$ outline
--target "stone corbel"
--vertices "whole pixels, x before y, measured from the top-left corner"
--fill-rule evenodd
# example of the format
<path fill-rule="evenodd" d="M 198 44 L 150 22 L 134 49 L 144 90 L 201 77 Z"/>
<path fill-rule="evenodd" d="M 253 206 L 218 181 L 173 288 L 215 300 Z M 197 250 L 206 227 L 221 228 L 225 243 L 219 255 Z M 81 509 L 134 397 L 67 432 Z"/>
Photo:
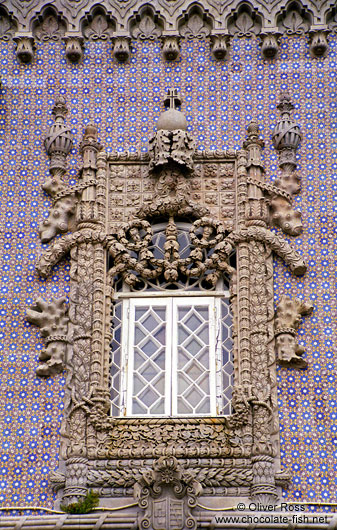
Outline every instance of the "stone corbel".
<path fill-rule="evenodd" d="M 129 61 L 131 53 L 130 44 L 132 39 L 127 35 L 121 35 L 117 36 L 113 36 L 111 39 L 113 44 L 112 56 L 120 63 L 125 63 Z"/>
<path fill-rule="evenodd" d="M 329 48 L 328 39 L 328 30 L 327 26 L 323 25 L 314 25 L 310 27 L 309 36 L 309 50 L 311 57 L 319 59 L 323 57 L 327 54 Z"/>
<path fill-rule="evenodd" d="M 27 310 L 27 320 L 31 323 L 39 327 L 41 335 L 45 340 L 47 346 L 40 352 L 39 359 L 44 362 L 36 369 L 37 376 L 48 376 L 62 371 L 64 367 L 66 352 L 68 341 L 68 309 L 65 303 L 65 297 L 54 299 L 49 303 L 39 298 L 36 303 Z"/>
<path fill-rule="evenodd" d="M 224 31 L 220 33 L 213 31 L 211 35 L 211 52 L 214 59 L 219 60 L 225 60 L 228 56 L 229 51 L 230 37 L 227 31 Z"/>
<path fill-rule="evenodd" d="M 70 63 L 77 64 L 82 60 L 84 51 L 83 47 L 84 39 L 81 33 L 77 32 L 68 32 L 64 35 L 63 39 L 65 43 L 65 52 L 67 59 Z"/>
<path fill-rule="evenodd" d="M 163 33 L 161 36 L 161 41 L 163 58 L 168 61 L 173 61 L 178 59 L 180 55 L 180 39 L 179 35 L 175 34 Z"/>
<path fill-rule="evenodd" d="M 301 321 L 301 317 L 312 313 L 313 309 L 312 304 L 304 302 L 298 298 L 292 299 L 287 296 L 283 296 L 278 304 L 275 315 L 275 330 L 276 350 L 279 364 L 286 367 L 307 368 L 307 362 L 301 357 L 304 352 L 303 346 L 299 345 L 296 339 L 297 334 Z"/>
<path fill-rule="evenodd" d="M 279 40 L 280 34 L 277 29 L 270 29 L 262 32 L 259 35 L 261 39 L 260 43 L 261 47 L 261 51 L 264 59 L 270 60 L 275 59 L 279 51 Z"/>
<path fill-rule="evenodd" d="M 34 57 L 35 45 L 34 38 L 31 32 L 21 32 L 14 35 L 13 39 L 16 43 L 16 56 L 19 62 L 26 64 L 31 63 Z"/>

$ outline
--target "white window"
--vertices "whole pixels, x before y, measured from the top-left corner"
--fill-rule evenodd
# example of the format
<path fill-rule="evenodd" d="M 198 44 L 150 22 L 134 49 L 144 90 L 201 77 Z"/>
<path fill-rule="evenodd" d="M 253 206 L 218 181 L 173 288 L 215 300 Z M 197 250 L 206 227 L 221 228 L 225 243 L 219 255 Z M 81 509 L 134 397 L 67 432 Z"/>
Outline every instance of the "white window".
<path fill-rule="evenodd" d="M 204 284 L 203 278 L 186 278 L 179 276 L 176 282 L 167 283 L 164 278 L 145 281 L 140 278 L 136 287 L 131 289 L 119 279 L 115 284 L 115 299 L 112 318 L 111 367 L 111 411 L 113 416 L 212 416 L 230 414 L 233 364 L 231 359 L 232 343 L 231 335 L 232 319 L 230 309 L 228 288 L 224 279 L 219 280 L 216 288 Z M 181 256 L 189 255 L 190 249 L 189 227 L 181 224 L 178 231 L 178 240 Z M 154 233 L 152 250 L 156 258 L 163 258 L 163 250 L 166 239 L 161 226 Z"/>
<path fill-rule="evenodd" d="M 155 298 L 139 298 L 124 300 L 126 314 L 123 321 L 122 335 L 127 338 L 123 345 L 122 362 L 125 368 L 124 374 L 125 396 L 125 415 L 217 415 L 216 393 L 217 387 L 217 369 L 220 365 L 220 346 L 217 311 L 219 315 L 219 301 L 214 297 L 203 297 L 199 298 L 179 297 Z"/>

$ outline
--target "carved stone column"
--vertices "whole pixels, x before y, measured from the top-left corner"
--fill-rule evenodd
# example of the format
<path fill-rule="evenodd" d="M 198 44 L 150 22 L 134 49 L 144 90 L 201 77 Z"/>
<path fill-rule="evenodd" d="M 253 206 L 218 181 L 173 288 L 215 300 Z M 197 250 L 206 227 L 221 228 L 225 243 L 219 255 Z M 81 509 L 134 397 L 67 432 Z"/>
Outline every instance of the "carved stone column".
<path fill-rule="evenodd" d="M 92 124 L 90 124 L 86 127 L 83 139 L 81 143 L 81 149 L 83 160 L 83 166 L 81 174 L 81 184 L 83 183 L 84 189 L 77 208 L 77 221 L 79 229 L 89 226 L 92 227 L 99 221 L 98 209 L 96 201 L 96 157 L 100 146 L 97 140 L 97 128 Z"/>
<path fill-rule="evenodd" d="M 247 129 L 248 134 L 247 139 L 244 143 L 244 148 L 247 149 L 248 157 L 248 161 L 247 165 L 248 169 L 248 193 L 246 211 L 246 226 L 254 225 L 267 226 L 268 212 L 263 192 L 259 185 L 263 183 L 264 179 L 264 169 L 261 163 L 261 150 L 265 144 L 259 137 L 260 131 L 257 122 L 253 120 L 249 125 Z"/>
<path fill-rule="evenodd" d="M 268 304 L 266 260 L 267 256 L 267 251 L 263 243 L 252 240 L 249 244 L 250 266 L 250 320 L 251 332 L 250 336 L 251 360 L 251 387 L 252 397 L 251 402 L 253 414 L 253 445 L 252 452 L 253 474 L 253 483 L 250 491 L 253 498 L 259 502 L 271 504 L 276 502 L 278 496 L 275 484 L 275 475 L 274 462 L 275 452 L 273 448 L 271 439 L 272 429 L 271 384 L 268 363 L 268 333 L 266 323 Z"/>

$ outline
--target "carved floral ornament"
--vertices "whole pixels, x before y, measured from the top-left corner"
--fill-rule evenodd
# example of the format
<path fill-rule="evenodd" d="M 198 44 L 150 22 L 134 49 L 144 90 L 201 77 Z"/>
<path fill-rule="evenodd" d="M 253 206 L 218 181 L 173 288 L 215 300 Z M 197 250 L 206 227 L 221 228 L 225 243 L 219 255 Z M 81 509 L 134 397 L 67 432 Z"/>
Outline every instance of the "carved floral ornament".
<path fill-rule="evenodd" d="M 7 40 L 13 38 L 17 45 L 16 56 L 21 63 L 32 62 L 34 55 L 34 44 L 39 41 L 64 39 L 66 50 L 66 55 L 70 63 L 77 63 L 82 60 L 85 41 L 113 40 L 113 57 L 120 62 L 126 62 L 130 57 L 130 39 L 149 40 L 161 40 L 164 60 L 173 61 L 179 57 L 179 39 L 206 39 L 210 41 L 211 53 L 216 60 L 222 60 L 228 57 L 229 36 L 260 39 L 262 56 L 269 61 L 278 56 L 279 40 L 283 35 L 299 36 L 308 34 L 310 55 L 314 58 L 322 58 L 328 53 L 328 32 L 335 31 L 337 26 L 335 8 L 320 6 L 315 10 L 315 6 L 298 1 L 289 1 L 285 6 L 275 11 L 270 21 L 270 5 L 261 3 L 254 9 L 249 2 L 221 4 L 221 9 L 213 2 L 200 5 L 193 2 L 183 2 L 173 10 L 170 0 L 160 0 L 141 6 L 130 16 L 130 12 L 122 2 L 100 2 L 99 7 L 94 0 L 77 0 L 76 4 L 59 0 L 52 5 L 48 3 L 36 13 L 33 8 L 25 10 L 19 0 L 13 0 L 12 4 L 18 19 L 14 19 L 5 7 L 1 7 L 0 18 L 0 39 Z"/>
<path fill-rule="evenodd" d="M 177 90 L 170 90 L 165 100 L 166 110 L 160 117 L 147 154 L 106 154 L 97 140 L 97 128 L 91 124 L 87 125 L 81 145 L 83 164 L 76 186 L 65 185 L 66 159 L 72 145 L 72 135 L 66 123 L 67 108 L 63 98 L 57 99 L 53 112 L 55 121 L 46 135 L 45 145 L 50 161 L 50 175 L 43 187 L 53 200 L 49 216 L 40 226 L 41 240 L 51 243 L 38 260 L 37 272 L 47 278 L 55 264 L 70 255 L 70 291 L 68 304 L 65 299 L 39 300 L 26 312 L 29 321 L 40 327 L 45 346 L 41 353 L 37 375 L 47 377 L 65 369 L 66 387 L 65 414 L 62 430 L 61 456 L 65 465 L 50 478 L 63 502 L 71 502 L 86 494 L 89 488 L 99 492 L 102 502 L 123 492 L 124 497 L 136 496 L 142 528 L 155 528 L 164 511 L 168 528 L 172 517 L 179 518 L 181 528 L 195 528 L 193 512 L 197 497 L 213 495 L 277 502 L 280 487 L 289 479 L 289 473 L 276 467 L 278 459 L 277 394 L 275 371 L 276 357 L 283 366 L 306 367 L 302 349 L 295 338 L 302 316 L 310 313 L 311 307 L 302 300 L 282 299 L 274 313 L 273 288 L 273 254 L 279 256 L 296 276 L 306 272 L 305 262 L 281 233 L 296 237 L 302 230 L 300 215 L 292 206 L 292 196 L 300 191 L 300 178 L 296 170 L 296 153 L 300 140 L 299 126 L 292 120 L 290 94 L 281 94 L 279 108 L 281 115 L 273 134 L 274 144 L 279 156 L 280 178 L 272 184 L 267 181 L 261 159 L 263 146 L 258 125 L 255 121 L 249 125 L 243 151 L 195 152 L 184 114 L 177 109 L 181 103 Z M 231 415 L 159 417 L 149 415 L 141 417 L 110 416 L 111 396 L 111 312 L 118 300 L 118 282 L 123 282 L 129 292 L 136 292 L 140 283 L 153 283 L 161 279 L 170 285 L 185 277 L 186 281 L 203 281 L 203 288 L 210 297 L 223 277 L 229 281 L 235 375 Z M 142 188 L 152 190 L 150 197 L 141 196 L 140 205 L 132 209 L 131 220 L 120 207 L 117 214 L 113 205 L 125 180 L 131 187 L 142 181 Z M 225 187 L 225 205 L 211 215 L 203 194 L 193 201 L 192 187 L 200 178 L 212 182 L 218 198 Z M 183 219 L 189 223 L 188 246 L 182 254 L 178 223 Z M 154 248 L 155 227 L 159 220 L 163 225 L 161 255 Z M 279 228 L 278 233 L 270 230 L 273 225 Z"/>

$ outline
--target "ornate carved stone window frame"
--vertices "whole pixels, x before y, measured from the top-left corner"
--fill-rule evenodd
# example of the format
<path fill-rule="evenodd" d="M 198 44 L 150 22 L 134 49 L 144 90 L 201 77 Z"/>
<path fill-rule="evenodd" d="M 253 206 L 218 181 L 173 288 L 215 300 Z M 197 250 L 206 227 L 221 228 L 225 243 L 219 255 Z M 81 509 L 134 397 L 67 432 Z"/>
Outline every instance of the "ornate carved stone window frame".
<path fill-rule="evenodd" d="M 68 188 L 63 182 L 66 157 L 71 147 L 71 135 L 64 123 L 66 112 L 65 102 L 60 100 L 54 105 L 55 122 L 46 139 L 46 147 L 50 160 L 51 179 L 43 186 L 54 199 L 49 219 L 41 225 L 41 235 L 46 242 L 59 233 L 72 231 L 53 241 L 41 257 L 37 267 L 40 276 L 48 276 L 54 264 L 70 253 L 70 290 L 68 313 L 59 299 L 48 304 L 40 301 L 29 310 L 28 319 L 43 328 L 47 345 L 41 357 L 40 375 L 47 376 L 65 368 L 67 392 L 61 451 L 61 468 L 51 479 L 66 501 L 72 501 L 92 489 L 99 491 L 103 503 L 114 497 L 128 497 L 143 484 L 147 473 L 170 466 L 179 477 L 188 470 L 194 489 L 205 497 L 218 496 L 228 499 L 249 497 L 262 502 L 275 502 L 279 494 L 279 487 L 289 476 L 279 468 L 278 427 L 276 384 L 276 356 L 274 336 L 273 253 L 280 257 L 296 275 L 304 274 L 306 267 L 302 258 L 280 233 L 272 232 L 269 227 L 273 223 L 296 236 L 301 230 L 300 221 L 291 204 L 291 194 L 299 191 L 294 154 L 300 140 L 299 129 L 290 119 L 291 105 L 288 95 L 283 95 L 280 106 L 282 116 L 274 132 L 275 147 L 279 152 L 282 175 L 275 185 L 266 184 L 260 155 L 263 145 L 255 121 L 248 128 L 248 135 L 242 151 L 194 152 L 192 139 L 185 128 L 183 115 L 174 108 L 179 99 L 173 90 L 166 101 L 171 107 L 158 121 L 158 130 L 151 142 L 149 154 L 105 153 L 97 141 L 97 131 L 93 125 L 87 126 L 81 146 L 83 162 L 78 184 Z M 214 283 L 225 272 L 231 276 L 230 287 L 233 319 L 234 363 L 233 413 L 228 417 L 126 418 L 110 417 L 109 390 L 111 323 L 111 305 L 114 298 L 113 278 L 119 273 L 129 285 L 135 283 L 137 274 L 146 277 L 157 273 L 156 268 L 173 279 L 178 270 L 203 274 L 207 270 L 208 280 Z M 194 226 L 204 229 L 202 237 L 196 238 L 188 263 L 177 258 L 173 234 L 165 263 L 154 263 L 148 250 L 151 239 L 151 219 L 165 218 L 174 233 L 174 219 L 190 219 Z M 298 322 L 283 326 L 281 309 L 277 321 L 277 336 L 298 328 Z M 131 207 L 127 201 L 129 188 L 137 190 L 139 205 L 135 208 L 131 193 Z M 213 249 L 204 268 L 200 248 Z M 229 256 L 236 251 L 236 269 L 229 264 Z M 107 268 L 107 256 L 113 260 L 112 269 Z M 295 365 L 301 352 L 294 352 Z M 283 214 L 288 222 L 281 224 Z M 310 311 L 298 308 L 300 314 Z"/>

